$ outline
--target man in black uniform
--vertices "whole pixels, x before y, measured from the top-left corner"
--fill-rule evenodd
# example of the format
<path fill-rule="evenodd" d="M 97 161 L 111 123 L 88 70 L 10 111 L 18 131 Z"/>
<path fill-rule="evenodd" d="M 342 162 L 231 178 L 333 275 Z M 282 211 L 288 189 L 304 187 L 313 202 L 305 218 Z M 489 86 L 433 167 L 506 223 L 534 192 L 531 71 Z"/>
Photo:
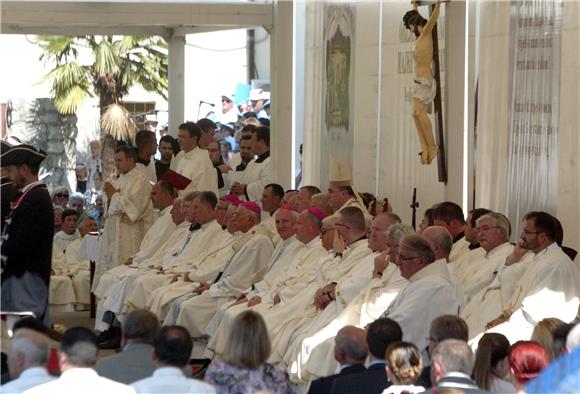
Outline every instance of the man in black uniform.
<path fill-rule="evenodd" d="M 12 182 L 8 176 L 8 171 L 6 167 L 1 167 L 0 189 L 1 209 L 1 228 L 4 229 L 5 221 L 9 214 L 11 210 L 10 205 L 12 201 L 19 192 L 13 187 Z M 1 153 L 7 152 L 13 146 L 3 141 L 1 143 Z"/>
<path fill-rule="evenodd" d="M 20 192 L 11 204 L 11 211 L 6 221 L 2 236 L 1 247 L 1 312 L 33 312 L 36 317 L 49 325 L 48 302 L 54 220 L 54 214 L 50 196 L 45 184 L 38 181 L 38 173 L 41 162 L 46 158 L 46 153 L 31 146 L 25 144 L 14 146 L 2 154 L 0 159 L 2 166 L 7 168 L 9 177 L 14 187 Z"/>

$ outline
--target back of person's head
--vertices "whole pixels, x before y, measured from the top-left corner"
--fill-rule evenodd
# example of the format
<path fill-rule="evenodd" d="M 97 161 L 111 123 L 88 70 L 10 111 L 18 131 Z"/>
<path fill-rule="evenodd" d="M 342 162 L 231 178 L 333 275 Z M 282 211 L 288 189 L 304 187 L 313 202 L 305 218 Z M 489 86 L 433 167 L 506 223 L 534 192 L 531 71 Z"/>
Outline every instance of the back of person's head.
<path fill-rule="evenodd" d="M 93 331 L 83 327 L 74 327 L 69 329 L 63 334 L 60 345 L 60 352 L 66 354 L 66 361 L 69 366 L 82 367 L 92 367 L 96 364 L 98 350 L 97 343 L 97 338 Z"/>
<path fill-rule="evenodd" d="M 555 318 L 545 318 L 536 324 L 532 333 L 531 340 L 537 342 L 543 347 L 546 352 L 549 361 L 553 360 L 555 356 L 553 348 L 554 348 L 554 334 L 557 328 L 565 324 L 562 320 Z"/>
<path fill-rule="evenodd" d="M 458 220 L 461 224 L 465 224 L 465 220 L 462 208 L 455 203 L 448 201 L 437 204 L 433 208 L 433 216 L 434 220 L 441 220 L 449 225 L 454 220 Z"/>
<path fill-rule="evenodd" d="M 190 334 L 184 327 L 174 325 L 172 326 L 163 326 L 156 335 L 154 341 L 154 360 L 159 364 L 165 366 L 171 366 L 181 368 L 185 367 L 188 363 L 191 355 L 193 344 Z"/>
<path fill-rule="evenodd" d="M 237 316 L 231 328 L 227 346 L 223 356 L 224 361 L 230 364 L 243 368 L 252 369 L 256 369 L 266 361 L 270 355 L 271 350 L 271 346 L 266 325 L 261 315 L 253 311 L 249 310 Z"/>
<path fill-rule="evenodd" d="M 335 338 L 335 358 L 341 365 L 348 364 L 363 364 L 368 355 L 368 346 L 366 341 L 367 333 L 363 330 L 357 327 L 351 326 L 345 326 L 339 330 Z"/>
<path fill-rule="evenodd" d="M 504 335 L 497 333 L 485 333 L 479 341 L 475 357 L 474 372 L 474 379 L 478 386 L 483 389 L 489 391 L 491 384 L 491 380 L 500 363 L 505 362 L 509 356 L 510 348 L 510 344 L 508 340 Z"/>
<path fill-rule="evenodd" d="M 135 138 L 135 144 L 137 148 L 137 149 L 141 149 L 151 143 L 156 142 L 156 137 L 154 133 L 148 130 L 141 130 L 136 133 Z"/>
<path fill-rule="evenodd" d="M 354 206 L 350 206 L 342 209 L 340 212 L 341 219 L 347 224 L 348 224 L 351 229 L 357 232 L 366 232 L 366 221 L 363 213 L 360 208 Z"/>
<path fill-rule="evenodd" d="M 422 358 L 421 353 L 417 347 L 413 344 L 408 342 L 399 341 L 389 345 L 386 351 L 386 362 L 388 366 L 394 384 L 405 385 L 411 385 L 415 383 L 420 376 L 422 371 Z"/>
<path fill-rule="evenodd" d="M 440 342 L 447 339 L 455 339 L 467 342 L 468 340 L 468 327 L 464 319 L 455 315 L 443 315 L 436 318 L 431 322 L 430 333 L 431 339 L 437 342 Z"/>
<path fill-rule="evenodd" d="M 255 129 L 252 132 L 256 134 L 256 141 L 261 142 L 259 141 L 263 141 L 266 146 L 270 148 L 270 128 L 265 126 L 260 126 Z"/>
<path fill-rule="evenodd" d="M 470 348 L 466 342 L 462 340 L 452 339 L 448 339 L 439 343 L 432 353 L 431 358 L 433 362 L 433 368 L 439 368 L 439 374 L 442 376 L 451 372 L 458 372 L 471 375 L 473 368 L 473 354 Z"/>
<path fill-rule="evenodd" d="M 566 349 L 570 352 L 577 347 L 580 346 L 580 323 L 577 323 L 570 331 L 567 336 L 566 341 Z"/>
<path fill-rule="evenodd" d="M 10 355 L 9 359 L 10 367 L 10 373 L 12 378 L 16 378 L 27 368 L 44 366 L 48 362 L 50 347 L 50 343 L 47 336 L 31 329 L 27 328 L 20 328 L 14 335 L 10 343 Z"/>
<path fill-rule="evenodd" d="M 127 340 L 143 342 L 152 344 L 155 337 L 160 327 L 160 323 L 156 315 L 149 311 L 145 310 L 135 310 L 127 315 L 127 317 L 123 325 L 123 335 Z"/>
<path fill-rule="evenodd" d="M 548 357 L 543 347 L 535 341 L 518 341 L 511 347 L 509 357 L 509 362 L 512 375 L 516 382 L 522 385 L 526 383 L 530 380 L 536 378 L 539 374 L 548 364 Z"/>
<path fill-rule="evenodd" d="M 394 320 L 387 318 L 379 318 L 368 325 L 367 330 L 367 342 L 369 351 L 376 359 L 383 359 L 385 356 L 387 347 L 392 343 L 402 340 L 402 331 L 400 325 Z"/>
<path fill-rule="evenodd" d="M 574 327 L 574 323 L 566 323 L 559 326 L 554 330 L 553 335 L 553 345 L 552 349 L 555 359 L 562 355 L 567 353 L 566 342 L 570 332 Z"/>

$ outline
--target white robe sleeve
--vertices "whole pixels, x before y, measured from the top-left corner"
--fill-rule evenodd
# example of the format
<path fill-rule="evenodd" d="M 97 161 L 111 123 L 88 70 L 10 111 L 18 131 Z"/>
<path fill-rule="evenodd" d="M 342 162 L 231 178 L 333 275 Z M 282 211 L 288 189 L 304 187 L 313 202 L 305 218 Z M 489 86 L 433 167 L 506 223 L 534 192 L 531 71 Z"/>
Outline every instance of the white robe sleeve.
<path fill-rule="evenodd" d="M 273 182 L 272 170 L 271 165 L 271 158 L 269 157 L 262 163 L 262 167 L 258 179 L 246 185 L 246 193 L 249 198 L 249 201 L 258 201 L 261 199 L 263 191 L 265 186 Z"/>
<path fill-rule="evenodd" d="M 132 223 L 142 218 L 149 213 L 148 211 L 151 207 L 150 202 L 151 186 L 148 180 L 139 172 L 139 176 L 135 176 L 138 174 L 131 174 L 134 178 L 131 179 L 121 191 L 114 194 L 111 199 L 111 203 L 109 209 L 110 214 L 115 213 L 121 214 L 125 213 L 129 218 Z"/>

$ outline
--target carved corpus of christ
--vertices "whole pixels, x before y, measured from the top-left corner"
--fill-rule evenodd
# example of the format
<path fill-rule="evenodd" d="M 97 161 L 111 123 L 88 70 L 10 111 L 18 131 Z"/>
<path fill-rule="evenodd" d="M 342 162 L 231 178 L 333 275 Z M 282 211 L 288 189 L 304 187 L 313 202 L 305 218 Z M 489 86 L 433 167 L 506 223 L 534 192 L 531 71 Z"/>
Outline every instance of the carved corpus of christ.
<path fill-rule="evenodd" d="M 427 114 L 428 109 L 436 94 L 436 82 L 432 72 L 431 66 L 434 51 L 432 33 L 433 29 L 436 24 L 440 10 L 440 0 L 437 0 L 433 11 L 428 21 L 422 17 L 417 10 L 417 1 L 413 0 L 413 10 L 409 11 L 404 15 L 403 20 L 405 27 L 415 34 L 416 38 L 414 53 L 414 57 L 416 73 L 413 89 L 413 103 L 412 114 L 420 140 L 421 146 L 421 163 L 426 165 L 431 163 L 438 153 L 438 146 L 435 142 L 431 122 Z"/>

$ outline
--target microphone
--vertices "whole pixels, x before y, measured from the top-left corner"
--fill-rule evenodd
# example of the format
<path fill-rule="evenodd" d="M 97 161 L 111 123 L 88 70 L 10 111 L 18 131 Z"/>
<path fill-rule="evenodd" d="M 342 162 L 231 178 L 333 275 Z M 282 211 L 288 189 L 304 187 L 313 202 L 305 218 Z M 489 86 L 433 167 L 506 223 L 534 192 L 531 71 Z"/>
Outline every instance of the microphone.
<path fill-rule="evenodd" d="M 206 104 L 212 106 L 210 107 L 215 107 L 215 104 L 213 103 L 202 100 L 199 100 L 200 104 Z"/>

